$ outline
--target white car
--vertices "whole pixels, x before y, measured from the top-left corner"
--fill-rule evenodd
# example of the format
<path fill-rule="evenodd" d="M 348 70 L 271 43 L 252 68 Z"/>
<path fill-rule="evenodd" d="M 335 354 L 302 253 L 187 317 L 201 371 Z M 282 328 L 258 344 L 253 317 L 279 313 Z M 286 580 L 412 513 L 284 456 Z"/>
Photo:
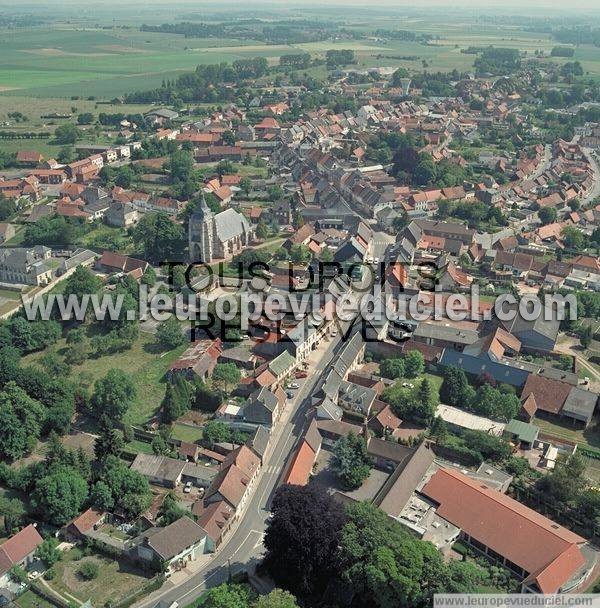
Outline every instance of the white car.
<path fill-rule="evenodd" d="M 402 387 L 407 388 L 414 388 L 414 385 L 411 383 L 407 382 L 403 382 L 402 385 Z"/>
<path fill-rule="evenodd" d="M 299 387 L 298 383 L 294 383 L 296 382 L 292 383 L 289 386 L 290 389 L 298 389 Z"/>
<path fill-rule="evenodd" d="M 334 330 L 335 331 L 332 331 L 330 335 L 332 336 L 330 337 L 336 337 L 338 334 L 338 332 Z"/>
<path fill-rule="evenodd" d="M 184 493 L 190 493 L 192 489 L 192 482 L 187 482 L 184 487 L 183 490 Z"/>

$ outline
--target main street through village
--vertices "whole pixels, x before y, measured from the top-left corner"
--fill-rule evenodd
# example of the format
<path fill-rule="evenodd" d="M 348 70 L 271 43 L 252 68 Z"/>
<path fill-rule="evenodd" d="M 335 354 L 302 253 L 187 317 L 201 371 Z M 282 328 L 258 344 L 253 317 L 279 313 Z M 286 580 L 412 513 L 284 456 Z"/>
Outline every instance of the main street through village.
<path fill-rule="evenodd" d="M 258 562 L 263 550 L 262 541 L 270 513 L 269 505 L 284 466 L 307 423 L 307 416 L 312 404 L 312 394 L 322 381 L 330 363 L 343 345 L 348 324 L 344 324 L 336 337 L 327 342 L 325 347 L 314 352 L 307 378 L 292 401 L 290 401 L 274 435 L 256 487 L 237 525 L 218 550 L 197 572 L 188 574 L 184 572 L 177 573 L 157 591 L 136 604 L 136 608 L 150 608 L 160 603 L 168 607 L 175 602 L 181 606 L 186 606 L 200 596 L 208 588 L 226 581 L 238 571 L 247 570 Z"/>

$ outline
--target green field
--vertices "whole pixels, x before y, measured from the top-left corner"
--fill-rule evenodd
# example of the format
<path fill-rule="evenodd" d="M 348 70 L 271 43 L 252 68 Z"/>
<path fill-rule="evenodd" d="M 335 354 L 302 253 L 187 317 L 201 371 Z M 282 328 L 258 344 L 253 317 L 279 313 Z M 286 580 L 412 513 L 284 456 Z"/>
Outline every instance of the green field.
<path fill-rule="evenodd" d="M 136 397 L 132 406 L 126 413 L 124 423 L 135 425 L 141 425 L 150 419 L 159 409 L 165 391 L 164 382 L 164 375 L 169 366 L 185 349 L 187 345 L 165 353 L 157 353 L 154 347 L 155 337 L 142 332 L 130 350 L 97 358 L 89 358 L 81 365 L 73 366 L 72 376 L 90 384 L 97 379 L 106 375 L 109 370 L 114 368 L 122 370 L 132 376 L 136 389 Z M 43 356 L 43 352 L 26 356 L 23 360 L 24 364 L 34 362 Z M 62 339 L 57 345 L 58 352 L 62 352 L 66 343 Z"/>
<path fill-rule="evenodd" d="M 97 107 L 94 101 L 81 101 L 92 96 L 106 101 L 131 91 L 156 87 L 165 79 L 172 79 L 183 72 L 192 70 L 199 64 L 210 64 L 253 56 L 265 56 L 274 64 L 282 54 L 304 51 L 316 57 L 323 57 L 328 49 L 347 48 L 354 50 L 358 69 L 379 66 L 399 67 L 421 70 L 425 65 L 429 71 L 472 70 L 475 55 L 460 52 L 468 47 L 490 45 L 516 48 L 531 55 L 537 50 L 550 51 L 556 44 L 547 34 L 524 31 L 515 26 L 483 24 L 467 17 L 432 18 L 416 17 L 383 17 L 375 11 L 372 16 L 359 19 L 354 15 L 345 16 L 348 29 L 367 34 L 377 28 L 409 30 L 436 36 L 428 43 L 371 37 L 359 40 L 336 40 L 284 45 L 269 45 L 259 41 L 215 38 L 186 38 L 180 35 L 138 31 L 139 23 L 153 21 L 146 13 L 134 27 L 113 26 L 109 27 L 85 26 L 83 17 L 78 25 L 67 23 L 50 26 L 4 30 L 0 32 L 0 120 L 9 111 L 16 109 L 39 118 L 39 106 L 44 106 L 46 112 L 70 111 L 70 105 L 77 105 L 77 111 L 112 111 L 106 107 Z M 590 75 L 600 77 L 600 48 L 586 45 L 576 48 L 575 57 Z M 323 78 L 326 72 L 322 66 L 307 71 Z M 139 106 L 134 109 L 120 106 L 119 111 L 140 111 Z M 26 129 L 28 124 L 21 124 L 18 129 Z M 83 98 L 71 103 L 71 97 Z"/>

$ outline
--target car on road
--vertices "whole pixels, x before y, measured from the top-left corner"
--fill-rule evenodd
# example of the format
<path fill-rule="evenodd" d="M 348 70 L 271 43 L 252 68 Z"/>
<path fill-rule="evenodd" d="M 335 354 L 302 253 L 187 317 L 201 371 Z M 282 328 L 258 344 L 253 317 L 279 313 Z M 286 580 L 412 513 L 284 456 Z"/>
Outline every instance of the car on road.
<path fill-rule="evenodd" d="M 287 392 L 287 397 L 288 399 L 292 399 L 294 396 L 294 395 L 293 391 L 289 390 Z"/>
<path fill-rule="evenodd" d="M 293 389 L 298 389 L 299 387 L 298 383 L 294 382 L 290 384 L 289 384 L 288 388 Z"/>

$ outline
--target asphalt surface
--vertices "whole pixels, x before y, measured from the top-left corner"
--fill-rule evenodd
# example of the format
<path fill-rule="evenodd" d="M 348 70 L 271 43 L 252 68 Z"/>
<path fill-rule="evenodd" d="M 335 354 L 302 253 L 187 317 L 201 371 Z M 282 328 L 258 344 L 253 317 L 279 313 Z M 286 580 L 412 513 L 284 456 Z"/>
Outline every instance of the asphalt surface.
<path fill-rule="evenodd" d="M 260 476 L 246 509 L 233 531 L 227 536 L 217 552 L 202 570 L 197 572 L 184 582 L 173 588 L 168 581 L 160 591 L 137 603 L 135 608 L 149 608 L 156 605 L 159 601 L 167 605 L 177 602 L 181 607 L 188 605 L 200 596 L 206 589 L 227 581 L 230 575 L 249 568 L 260 560 L 263 551 L 262 540 L 270 513 L 269 506 L 284 466 L 307 424 L 309 411 L 312 406 L 312 394 L 322 381 L 330 362 L 341 347 L 342 332 L 338 332 L 338 336 L 333 339 L 315 366 L 309 370 L 309 376 L 298 390 L 296 398 L 287 405 L 291 412 L 285 411 L 276 428 L 268 457 L 260 472 Z"/>

